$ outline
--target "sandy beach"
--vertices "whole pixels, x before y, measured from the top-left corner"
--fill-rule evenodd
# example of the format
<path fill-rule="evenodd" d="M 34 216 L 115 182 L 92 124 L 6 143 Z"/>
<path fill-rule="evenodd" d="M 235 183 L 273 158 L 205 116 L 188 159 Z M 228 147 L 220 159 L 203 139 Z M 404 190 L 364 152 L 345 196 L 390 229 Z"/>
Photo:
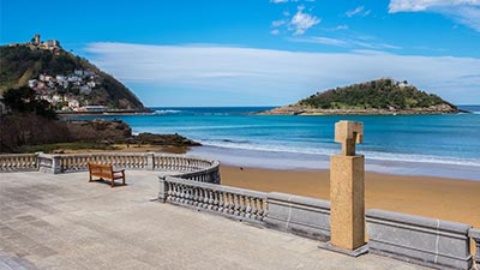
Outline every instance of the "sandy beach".
<path fill-rule="evenodd" d="M 480 229 L 480 181 L 471 181 L 454 179 L 419 176 L 390 175 L 366 172 L 366 205 L 367 209 L 375 208 L 428 217 L 436 218 L 469 224 Z M 245 168 L 221 165 L 222 184 L 261 191 L 275 191 L 329 200 L 329 170 L 276 170 L 256 168 Z"/>

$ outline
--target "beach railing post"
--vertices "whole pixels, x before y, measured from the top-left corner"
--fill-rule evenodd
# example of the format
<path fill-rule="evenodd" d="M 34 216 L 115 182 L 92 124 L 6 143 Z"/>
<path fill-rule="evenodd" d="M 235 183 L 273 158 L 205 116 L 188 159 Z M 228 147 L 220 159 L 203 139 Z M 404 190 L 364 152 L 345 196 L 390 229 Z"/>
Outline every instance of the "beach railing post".
<path fill-rule="evenodd" d="M 345 121 L 340 121 L 335 124 L 335 142 L 342 144 L 342 150 L 341 154 L 331 155 L 330 182 L 330 190 L 331 212 L 330 222 L 331 228 L 331 241 L 325 245 L 325 248 L 336 251 L 356 257 L 368 251 L 365 242 L 365 228 L 364 167 L 364 156 L 355 154 L 355 144 L 363 142 L 363 123 L 359 122 Z"/>
<path fill-rule="evenodd" d="M 154 170 L 155 168 L 155 158 L 154 153 L 147 153 L 146 155 L 146 159 L 147 163 L 145 167 L 146 169 L 150 170 Z"/>

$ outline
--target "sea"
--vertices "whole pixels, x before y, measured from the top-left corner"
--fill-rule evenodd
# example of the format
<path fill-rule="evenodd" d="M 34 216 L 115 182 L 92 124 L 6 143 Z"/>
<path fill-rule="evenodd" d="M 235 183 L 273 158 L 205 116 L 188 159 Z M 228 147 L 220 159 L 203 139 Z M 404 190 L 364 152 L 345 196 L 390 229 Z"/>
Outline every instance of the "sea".
<path fill-rule="evenodd" d="M 369 115 L 347 116 L 277 116 L 257 115 L 253 113 L 270 109 L 274 107 L 218 107 L 152 108 L 154 113 L 147 115 L 125 115 L 77 116 L 76 119 L 121 119 L 131 126 L 134 133 L 148 132 L 166 134 L 176 133 L 199 142 L 204 146 L 192 148 L 188 154 L 220 160 L 224 164 L 242 167 L 255 167 L 277 169 L 329 169 L 329 156 L 340 152 L 341 146 L 334 142 L 334 125 L 337 121 L 346 120 L 364 122 L 364 143 L 357 145 L 357 154 L 365 155 L 367 171 L 394 174 L 431 176 L 473 180 L 480 181 L 480 105 L 458 106 L 472 113 L 436 115 Z"/>

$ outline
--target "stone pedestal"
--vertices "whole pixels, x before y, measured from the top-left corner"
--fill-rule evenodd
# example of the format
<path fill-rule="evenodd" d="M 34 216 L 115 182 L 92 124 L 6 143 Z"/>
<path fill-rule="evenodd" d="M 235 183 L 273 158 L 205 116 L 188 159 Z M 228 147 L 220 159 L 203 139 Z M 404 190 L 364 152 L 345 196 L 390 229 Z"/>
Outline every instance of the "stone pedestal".
<path fill-rule="evenodd" d="M 365 217 L 364 186 L 364 156 L 356 155 L 355 150 L 355 144 L 363 142 L 363 126 L 362 122 L 340 121 L 335 124 L 335 142 L 342 144 L 342 150 L 341 154 L 331 156 L 330 179 L 330 190 L 331 212 L 330 220 L 331 230 L 331 241 L 325 244 L 321 244 L 320 247 L 352 256 L 357 257 L 367 252 L 368 250 L 365 244 Z"/>
<path fill-rule="evenodd" d="M 333 155 L 331 159 L 330 184 L 331 218 L 331 244 L 336 247 L 348 250 L 355 250 L 365 244 L 365 218 L 364 187 L 364 156 L 355 156 Z"/>

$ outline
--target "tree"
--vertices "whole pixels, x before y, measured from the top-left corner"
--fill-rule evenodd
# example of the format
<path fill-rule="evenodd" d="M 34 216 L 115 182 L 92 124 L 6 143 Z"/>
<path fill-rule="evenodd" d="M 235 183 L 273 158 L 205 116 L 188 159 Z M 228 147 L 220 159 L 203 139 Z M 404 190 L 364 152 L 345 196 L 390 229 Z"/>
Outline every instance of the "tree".
<path fill-rule="evenodd" d="M 30 88 L 25 86 L 18 88 L 13 88 L 6 91 L 3 96 L 5 104 L 13 113 L 31 113 L 51 119 L 56 119 L 57 116 L 50 103 L 44 100 L 37 100 L 35 92 Z"/>

